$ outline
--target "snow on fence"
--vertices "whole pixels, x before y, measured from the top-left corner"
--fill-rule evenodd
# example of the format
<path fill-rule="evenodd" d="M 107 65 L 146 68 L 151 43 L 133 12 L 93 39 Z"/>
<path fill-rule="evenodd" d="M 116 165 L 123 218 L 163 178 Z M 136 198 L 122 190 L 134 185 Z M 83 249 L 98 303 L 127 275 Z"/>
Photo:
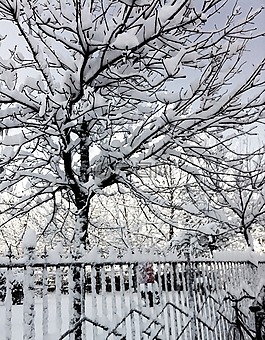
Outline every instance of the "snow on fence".
<path fill-rule="evenodd" d="M 6 340 L 33 339 L 73 339 L 74 326 L 71 322 L 72 312 L 73 286 L 72 269 L 76 266 L 80 267 L 82 278 L 82 299 L 83 313 L 81 321 L 83 329 L 83 339 L 136 339 L 179 339 L 187 340 L 204 339 L 211 340 L 226 339 L 230 326 L 229 322 L 232 318 L 232 302 L 226 299 L 228 293 L 238 296 L 248 294 L 258 298 L 264 284 L 265 262 L 257 258 L 250 261 L 246 259 L 238 260 L 231 253 L 233 260 L 226 256 L 218 260 L 192 259 L 188 257 L 179 261 L 174 254 L 156 254 L 148 252 L 129 253 L 121 257 L 113 253 L 104 258 L 95 249 L 78 260 L 74 260 L 71 254 L 66 255 L 57 250 L 40 256 L 36 256 L 34 246 L 26 246 L 24 258 L 14 260 L 11 253 L 4 257 L 0 257 L 0 301 L 0 329 Z M 249 307 L 254 301 L 245 299 L 240 305 L 247 316 L 245 321 L 254 330 L 254 314 L 249 312 Z"/>

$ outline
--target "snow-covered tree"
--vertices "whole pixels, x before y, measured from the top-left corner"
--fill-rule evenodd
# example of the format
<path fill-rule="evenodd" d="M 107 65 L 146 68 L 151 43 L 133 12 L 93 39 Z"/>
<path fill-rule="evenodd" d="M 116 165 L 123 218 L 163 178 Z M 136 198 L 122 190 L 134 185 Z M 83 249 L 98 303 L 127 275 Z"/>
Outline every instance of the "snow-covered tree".
<path fill-rule="evenodd" d="M 191 203 L 194 207 L 196 214 L 210 219 L 215 229 L 222 231 L 221 235 L 225 234 L 229 235 L 230 243 L 245 243 L 246 246 L 254 250 L 254 244 L 253 237 L 259 239 L 262 228 L 264 234 L 265 212 L 265 194 L 264 187 L 265 181 L 264 154 L 264 146 L 257 152 L 251 153 L 243 159 L 224 171 L 217 164 L 213 163 L 205 170 L 195 175 L 195 181 L 187 187 Z M 209 234 L 215 235 L 214 229 Z M 230 159 L 227 163 L 230 164 Z M 224 159 L 226 158 L 224 153 Z"/>
<path fill-rule="evenodd" d="M 76 256 L 80 256 L 82 248 L 87 246 L 89 231 L 89 212 L 92 198 L 114 183 L 121 183 L 133 193 L 148 204 L 167 206 L 166 200 L 156 198 L 157 191 L 152 189 L 140 174 L 157 163 L 172 162 L 188 170 L 186 163 L 190 157 L 206 158 L 221 162 L 218 156 L 213 157 L 210 149 L 205 149 L 200 137 L 207 135 L 214 145 L 225 142 L 226 136 L 220 142 L 220 132 L 229 128 L 242 130 L 243 125 L 252 123 L 261 118 L 264 102 L 263 90 L 264 82 L 264 59 L 252 66 L 249 62 L 245 68 L 247 45 L 262 35 L 253 24 L 263 8 L 240 9 L 236 1 L 214 0 L 205 0 L 197 2 L 190 0 L 130 0 L 60 1 L 0 0 L 1 49 L 0 66 L 0 129 L 2 134 L 1 143 L 1 190 L 12 194 L 15 187 L 20 187 L 21 192 L 10 209 L 10 214 L 16 219 L 45 202 L 56 201 L 58 194 L 75 207 L 74 245 Z M 79 301 L 80 295 L 76 294 L 75 308 L 77 313 L 73 320 L 78 320 L 81 310 Z M 81 339 L 79 328 L 76 332 L 76 339 Z M 75 289 L 77 293 L 81 289 L 77 282 Z"/>
<path fill-rule="evenodd" d="M 159 250 L 163 249 L 168 240 L 169 234 L 169 227 L 153 214 L 152 215 L 146 206 L 145 202 L 135 197 L 121 185 L 111 187 L 107 193 L 94 199 L 91 206 L 91 212 L 89 217 L 90 225 L 90 238 L 91 246 L 95 245 L 104 250 L 110 247 L 114 247 L 122 252 L 126 249 L 143 248 L 151 248 Z"/>

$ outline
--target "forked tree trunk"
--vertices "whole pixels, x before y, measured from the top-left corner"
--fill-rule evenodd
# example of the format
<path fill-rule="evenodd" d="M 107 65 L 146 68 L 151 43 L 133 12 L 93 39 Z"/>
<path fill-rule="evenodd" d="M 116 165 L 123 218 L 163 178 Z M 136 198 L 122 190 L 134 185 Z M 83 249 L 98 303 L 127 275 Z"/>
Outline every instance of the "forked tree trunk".
<path fill-rule="evenodd" d="M 243 233 L 246 243 L 248 247 L 249 248 L 253 251 L 254 251 L 254 247 L 253 240 L 250 228 L 249 226 L 243 226 Z"/>

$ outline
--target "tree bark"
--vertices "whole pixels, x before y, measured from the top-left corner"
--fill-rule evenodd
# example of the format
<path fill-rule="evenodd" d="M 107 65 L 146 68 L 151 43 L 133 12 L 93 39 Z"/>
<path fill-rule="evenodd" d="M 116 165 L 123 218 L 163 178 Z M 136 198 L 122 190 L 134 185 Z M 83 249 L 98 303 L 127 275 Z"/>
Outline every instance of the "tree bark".
<path fill-rule="evenodd" d="M 82 208 L 78 210 L 76 221 L 74 239 L 74 253 L 73 260 L 77 262 L 81 258 L 83 254 L 84 249 L 86 249 L 87 239 L 88 217 L 88 205 L 84 203 Z M 82 293 L 85 290 L 81 288 L 83 284 L 84 286 L 83 277 L 81 274 L 82 267 L 76 263 L 73 268 L 73 310 L 72 325 L 73 325 L 80 321 L 83 315 L 82 314 L 84 310 L 85 299 Z M 74 333 L 74 340 L 82 340 L 82 322 L 75 330 Z"/>

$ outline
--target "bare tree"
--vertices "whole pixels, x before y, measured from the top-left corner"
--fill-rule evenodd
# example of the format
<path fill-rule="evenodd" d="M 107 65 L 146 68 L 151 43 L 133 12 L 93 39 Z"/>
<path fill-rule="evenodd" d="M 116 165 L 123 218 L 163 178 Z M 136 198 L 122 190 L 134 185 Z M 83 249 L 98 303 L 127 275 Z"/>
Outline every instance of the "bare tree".
<path fill-rule="evenodd" d="M 129 0 L 61 1 L 0 0 L 0 13 L 2 32 L 6 29 L 7 35 L 1 37 L 2 48 L 7 47 L 0 59 L 0 128 L 3 133 L 1 144 L 1 191 L 12 191 L 15 186 L 23 187 L 23 194 L 17 196 L 10 210 L 11 218 L 21 216 L 43 203 L 56 200 L 58 195 L 73 204 L 75 217 L 74 246 L 77 257 L 82 255 L 82 248 L 87 247 L 89 227 L 89 208 L 93 197 L 115 183 L 121 183 L 144 201 L 158 205 L 166 205 L 165 201 L 155 199 L 157 193 L 141 178 L 141 171 L 159 162 L 168 162 L 168 155 L 175 159 L 175 163 L 186 162 L 190 156 L 222 161 L 198 143 L 198 137 L 207 133 L 215 144 L 219 142 L 220 131 L 230 128 L 236 129 L 260 119 L 264 108 L 263 85 L 264 59 L 251 68 L 244 68 L 244 52 L 250 42 L 263 35 L 252 26 L 256 17 L 262 12 L 262 8 L 241 11 L 236 1 L 216 0 L 205 0 L 196 4 L 192 0 L 168 1 Z M 80 286 L 78 273 L 76 273 L 75 322 L 80 318 Z M 17 41 L 10 47 L 9 31 L 18 33 Z M 76 339 L 81 339 L 81 328 L 76 331 Z M 246 75 L 243 82 L 240 74 L 243 70 Z M 213 18 L 222 18 L 219 23 Z"/>

